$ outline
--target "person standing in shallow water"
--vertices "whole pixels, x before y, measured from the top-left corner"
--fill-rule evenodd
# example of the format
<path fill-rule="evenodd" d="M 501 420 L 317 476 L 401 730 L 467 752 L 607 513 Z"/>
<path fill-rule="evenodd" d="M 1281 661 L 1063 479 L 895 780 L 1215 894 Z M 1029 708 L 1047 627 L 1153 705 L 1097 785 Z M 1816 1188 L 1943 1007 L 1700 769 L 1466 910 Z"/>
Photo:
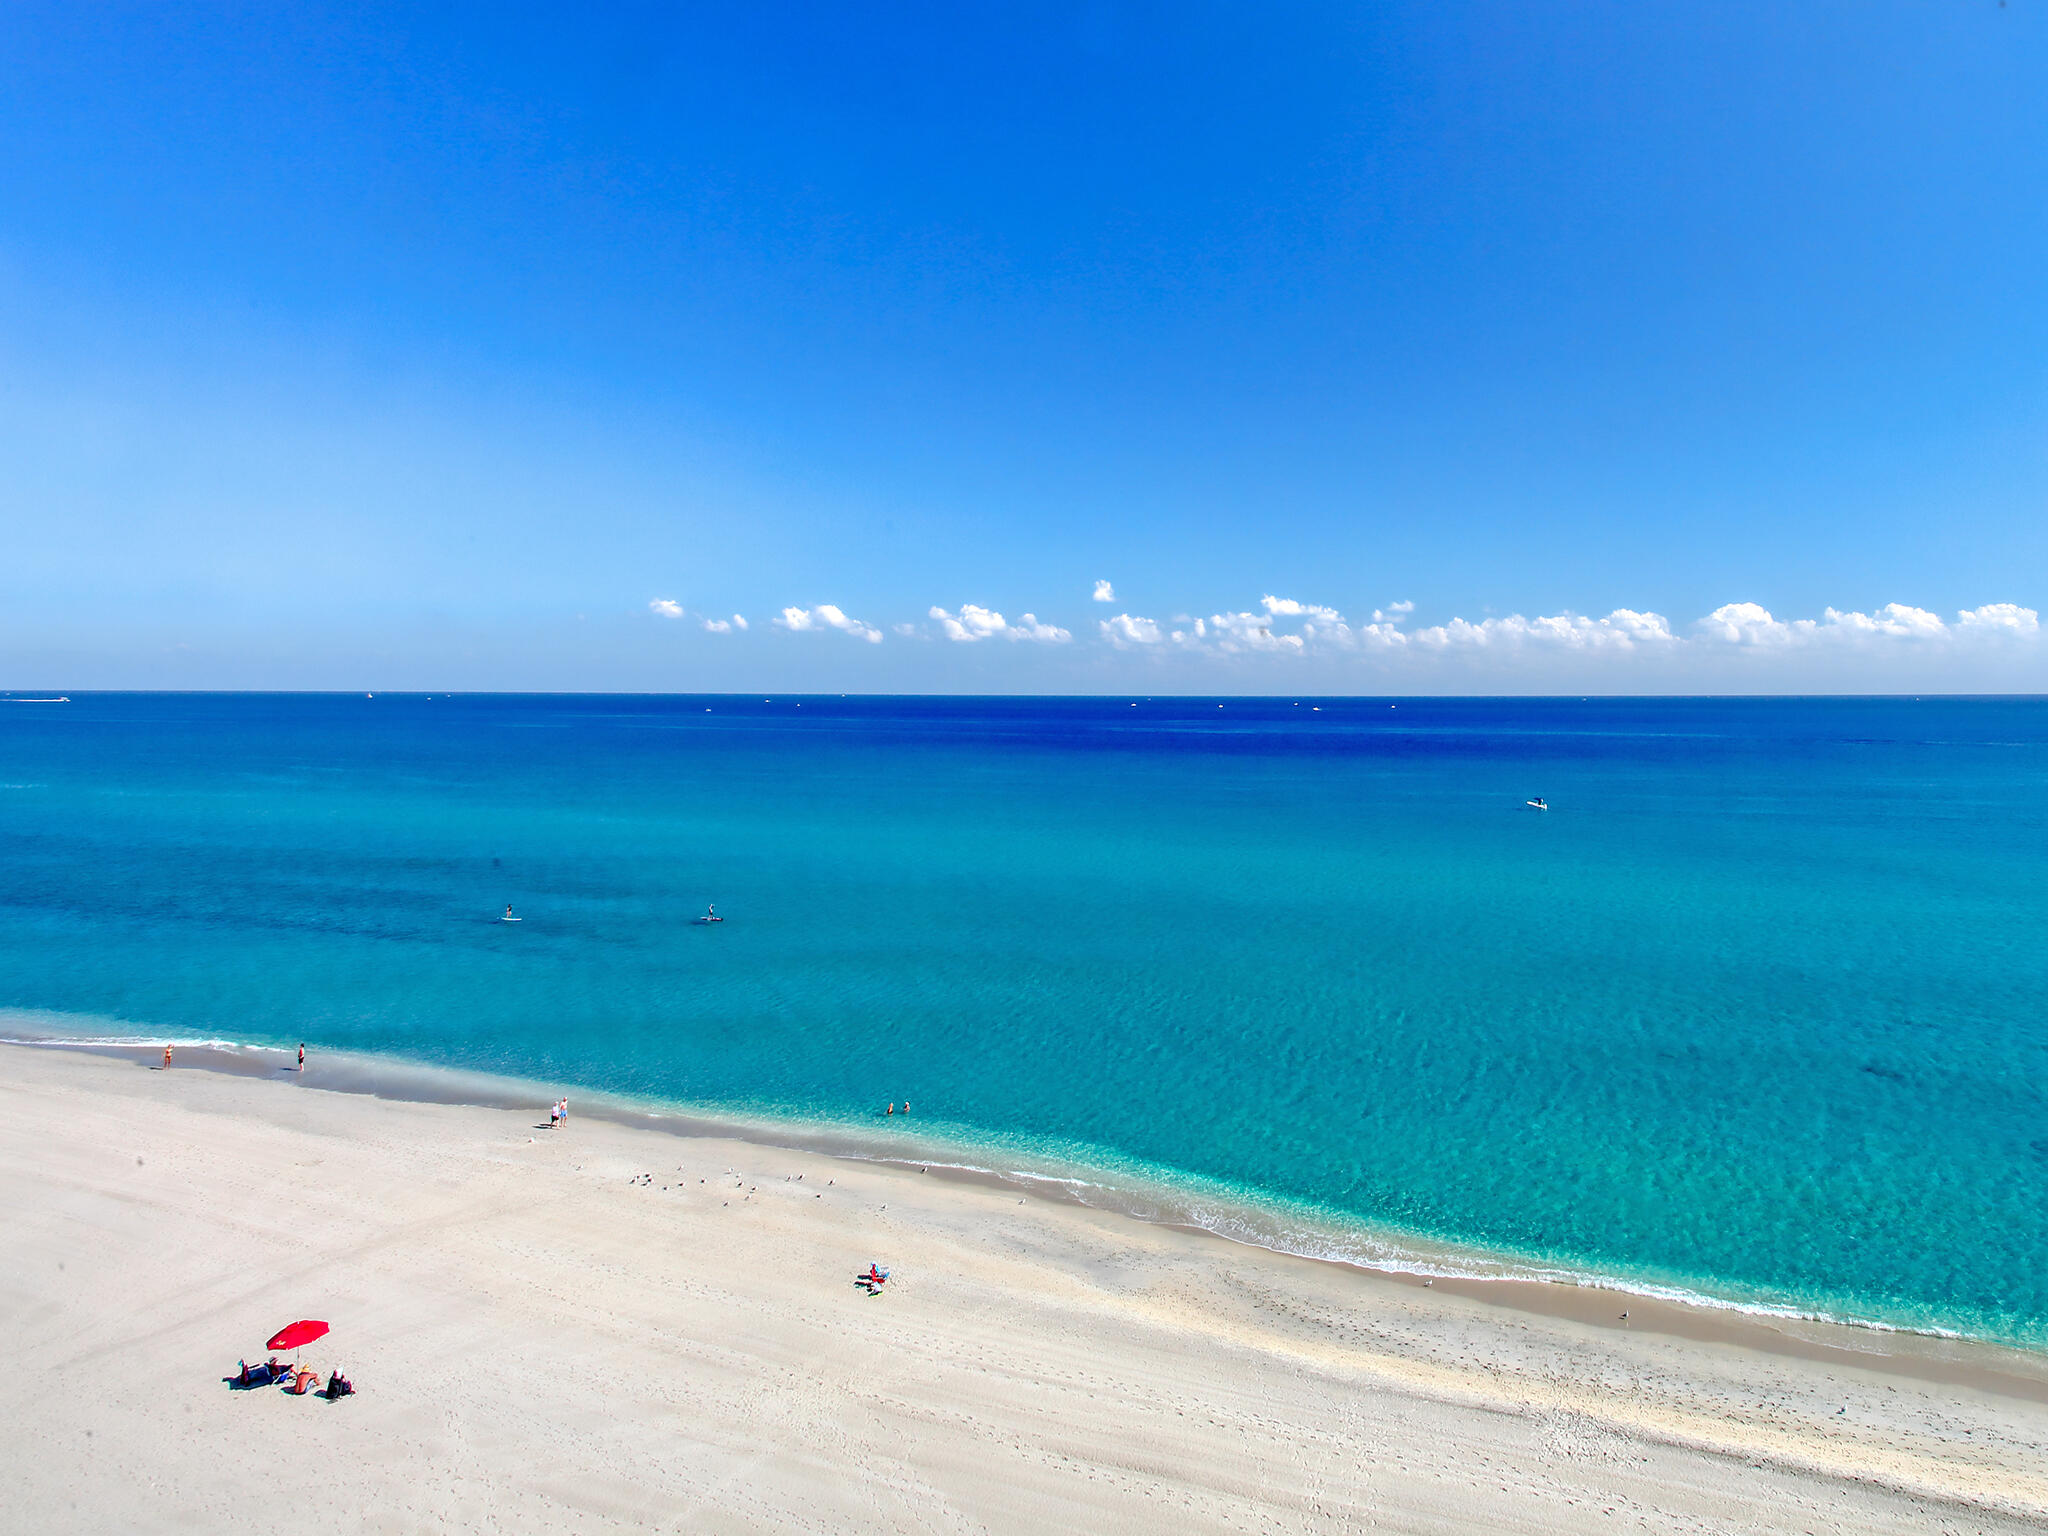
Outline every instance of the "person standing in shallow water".
<path fill-rule="evenodd" d="M 171 1066 L 172 1058 L 172 1048 L 169 1044 L 164 1048 L 163 1065 L 166 1070 Z"/>

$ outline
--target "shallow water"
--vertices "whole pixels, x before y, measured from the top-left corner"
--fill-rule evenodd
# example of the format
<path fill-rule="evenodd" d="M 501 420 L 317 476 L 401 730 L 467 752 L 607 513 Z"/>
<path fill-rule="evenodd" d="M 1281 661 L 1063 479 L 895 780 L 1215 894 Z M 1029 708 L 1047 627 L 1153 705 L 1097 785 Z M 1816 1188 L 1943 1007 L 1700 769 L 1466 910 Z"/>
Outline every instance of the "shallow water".
<path fill-rule="evenodd" d="M 102 695 L 0 708 L 0 1004 L 126 1021 L 138 1031 L 374 1052 L 665 1101 L 883 1127 L 882 1105 L 910 1100 L 914 1125 L 962 1142 L 1152 1175 L 1198 1202 L 1220 1190 L 1273 1197 L 1274 1231 L 1407 1234 L 1728 1297 L 2048 1344 L 2048 799 L 2048 703 L 2033 700 L 1137 701 Z M 688 923 L 714 899 L 726 924 Z"/>

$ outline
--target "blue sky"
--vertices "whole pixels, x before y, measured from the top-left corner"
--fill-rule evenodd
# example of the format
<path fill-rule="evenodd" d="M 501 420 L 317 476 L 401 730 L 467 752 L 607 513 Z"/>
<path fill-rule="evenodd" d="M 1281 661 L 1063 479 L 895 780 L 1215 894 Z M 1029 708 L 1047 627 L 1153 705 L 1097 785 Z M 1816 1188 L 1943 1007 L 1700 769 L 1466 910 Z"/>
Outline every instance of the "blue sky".
<path fill-rule="evenodd" d="M 2048 21 L 2036 0 L 1686 7 L 1435 4 L 1289 9 L 1212 6 L 505 8 L 11 6 L 0 44 L 0 686 L 559 688 L 1288 692 L 2048 688 L 2039 619 L 2048 537 Z"/>

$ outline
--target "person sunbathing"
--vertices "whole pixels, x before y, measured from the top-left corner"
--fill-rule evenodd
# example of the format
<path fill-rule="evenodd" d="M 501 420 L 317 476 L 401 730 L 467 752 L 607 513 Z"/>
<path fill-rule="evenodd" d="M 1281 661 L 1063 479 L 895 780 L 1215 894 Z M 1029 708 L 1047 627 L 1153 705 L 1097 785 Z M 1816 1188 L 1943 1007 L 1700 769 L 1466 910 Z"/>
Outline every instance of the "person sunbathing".
<path fill-rule="evenodd" d="M 245 1360 L 237 1362 L 240 1368 L 238 1374 L 232 1381 L 235 1386 L 245 1388 L 265 1386 L 280 1378 L 284 1371 L 273 1356 L 268 1361 L 251 1368 Z"/>
<path fill-rule="evenodd" d="M 293 1395 L 304 1395 L 318 1379 L 317 1372 L 310 1369 L 300 1369 L 295 1374 L 287 1372 L 291 1379 L 282 1389 L 286 1392 Z"/>
<path fill-rule="evenodd" d="M 332 1402 L 354 1392 L 353 1384 L 337 1370 L 331 1374 L 323 1394 Z"/>

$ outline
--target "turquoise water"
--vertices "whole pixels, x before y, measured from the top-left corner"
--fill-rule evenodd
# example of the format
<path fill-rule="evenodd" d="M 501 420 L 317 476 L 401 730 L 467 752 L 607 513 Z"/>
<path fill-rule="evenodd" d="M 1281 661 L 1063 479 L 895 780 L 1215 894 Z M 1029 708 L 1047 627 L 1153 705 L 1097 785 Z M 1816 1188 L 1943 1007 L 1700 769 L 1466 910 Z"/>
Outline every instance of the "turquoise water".
<path fill-rule="evenodd" d="M 887 1100 L 952 1137 L 1231 1189 L 1344 1230 L 1427 1238 L 1647 1284 L 2048 1345 L 2048 703 L 2034 700 L 978 700 L 104 695 L 0 709 L 0 1005 L 123 1022 L 137 1033 L 369 1051 L 659 1100 L 883 1127 Z M 729 922 L 688 925 L 710 900 Z"/>

